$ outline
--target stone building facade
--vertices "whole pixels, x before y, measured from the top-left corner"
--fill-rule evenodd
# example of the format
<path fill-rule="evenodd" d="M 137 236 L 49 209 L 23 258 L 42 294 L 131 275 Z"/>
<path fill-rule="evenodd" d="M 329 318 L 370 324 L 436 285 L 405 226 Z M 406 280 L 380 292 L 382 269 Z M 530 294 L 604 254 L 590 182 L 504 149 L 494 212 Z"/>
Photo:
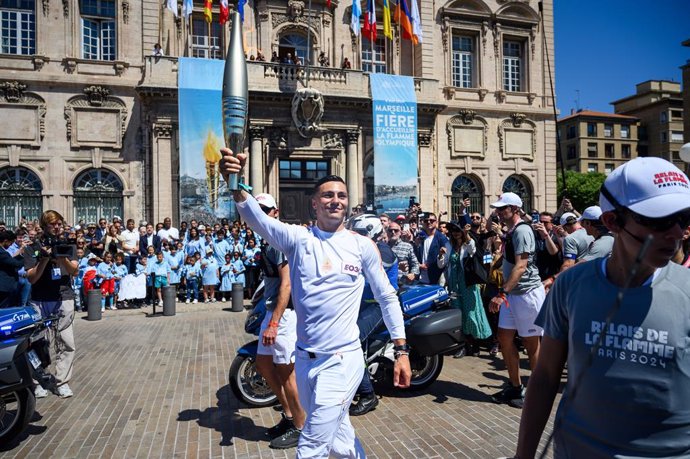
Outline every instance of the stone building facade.
<path fill-rule="evenodd" d="M 382 3 L 377 2 L 379 37 L 374 44 L 350 31 L 351 1 L 311 0 L 288 0 L 259 0 L 245 4 L 244 38 L 248 56 L 298 56 L 304 63 L 311 57 L 312 68 L 279 63 L 249 61 L 250 116 L 247 143 L 250 154 L 248 178 L 256 190 L 276 194 L 285 218 L 294 221 L 308 219 L 308 191 L 317 177 L 325 173 L 341 174 L 348 180 L 352 205 L 373 199 L 373 134 L 368 73 L 374 71 L 414 76 L 418 105 L 419 189 L 423 209 L 454 213 L 463 193 L 469 193 L 474 207 L 484 212 L 504 189 L 523 194 L 526 208 L 553 209 L 556 205 L 555 124 L 546 55 L 553 69 L 553 2 L 545 0 L 542 23 L 536 0 L 451 0 L 444 2 L 419 1 L 424 36 L 419 46 L 403 39 L 396 25 L 392 41 L 383 36 Z M 191 18 L 176 17 L 159 2 L 123 0 L 0 0 L 0 9 L 22 38 L 4 42 L 0 57 L 0 114 L 15 127 L 0 134 L 0 217 L 14 224 L 22 215 L 33 219 L 42 209 L 55 208 L 72 222 L 113 216 L 160 221 L 167 215 L 177 221 L 180 202 L 177 88 L 177 56 L 223 58 L 230 31 L 218 24 L 218 5 L 215 1 L 212 26 L 203 22 L 203 2 L 195 1 Z M 293 114 L 297 88 L 312 87 L 324 101 L 319 130 L 303 136 Z M 155 44 L 160 43 L 163 56 L 151 56 Z M 320 66 L 317 61 L 322 52 L 329 65 Z M 347 58 L 352 68 L 342 68 Z"/>
<path fill-rule="evenodd" d="M 638 152 L 639 156 L 653 156 L 660 157 L 672 162 L 683 170 L 685 166 L 679 156 L 679 151 L 684 142 L 683 124 L 684 114 L 684 107 L 680 83 L 672 81 L 650 80 L 636 85 L 636 94 L 612 102 L 616 113 L 634 116 L 639 118 L 639 141 Z"/>
<path fill-rule="evenodd" d="M 632 116 L 581 110 L 559 120 L 558 125 L 560 142 L 562 155 L 565 159 L 565 169 L 583 173 L 590 172 L 599 172 L 607 174 L 625 162 L 638 156 L 638 119 Z"/>

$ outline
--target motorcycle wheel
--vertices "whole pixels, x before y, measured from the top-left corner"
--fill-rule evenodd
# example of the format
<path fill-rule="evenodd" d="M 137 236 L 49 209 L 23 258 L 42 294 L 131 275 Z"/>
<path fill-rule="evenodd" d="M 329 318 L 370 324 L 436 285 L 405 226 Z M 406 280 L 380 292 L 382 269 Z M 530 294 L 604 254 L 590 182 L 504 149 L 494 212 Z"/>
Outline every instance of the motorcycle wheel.
<path fill-rule="evenodd" d="M 409 390 L 415 391 L 424 389 L 431 385 L 439 376 L 443 367 L 443 355 L 425 356 L 421 356 L 412 349 L 409 356 L 412 374 Z"/>
<path fill-rule="evenodd" d="M 4 395 L 0 399 L 0 444 L 7 444 L 25 429 L 29 423 L 35 410 L 35 397 L 31 388 L 24 388 Z"/>
<path fill-rule="evenodd" d="M 277 402 L 277 396 L 273 393 L 265 379 L 259 374 L 256 368 L 255 359 L 252 357 L 237 355 L 234 360 L 229 371 L 229 382 L 235 396 L 244 402 L 249 405 L 260 407 L 271 406 Z"/>

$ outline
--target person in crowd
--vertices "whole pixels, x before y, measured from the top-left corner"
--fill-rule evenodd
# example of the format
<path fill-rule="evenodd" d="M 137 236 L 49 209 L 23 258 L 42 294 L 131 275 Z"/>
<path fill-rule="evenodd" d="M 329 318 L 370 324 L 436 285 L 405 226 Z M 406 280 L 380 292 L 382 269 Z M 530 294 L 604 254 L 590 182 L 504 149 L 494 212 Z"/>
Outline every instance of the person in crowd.
<path fill-rule="evenodd" d="M 210 246 L 207 250 L 206 255 L 201 261 L 202 280 L 204 301 L 208 303 L 216 301 L 215 294 L 215 288 L 219 281 L 219 268 L 214 256 L 213 255 L 213 250 Z"/>
<path fill-rule="evenodd" d="M 243 253 L 242 258 L 245 265 L 246 273 L 246 283 L 247 295 L 250 299 L 253 296 L 254 292 L 260 281 L 259 280 L 260 269 L 259 264 L 261 257 L 261 249 L 256 246 L 256 241 L 253 239 L 247 239 L 247 245 Z"/>
<path fill-rule="evenodd" d="M 104 218 L 100 218 L 98 222 L 98 226 L 95 233 L 95 237 L 100 241 L 104 241 L 106 235 L 108 231 L 108 223 L 106 219 Z"/>
<path fill-rule="evenodd" d="M 688 370 L 687 345 L 690 334 L 690 271 L 670 261 L 681 243 L 683 231 L 690 223 L 690 188 L 687 176 L 669 161 L 654 157 L 639 157 L 624 163 L 609 174 L 600 190 L 601 221 L 615 236 L 611 256 L 580 263 L 559 275 L 536 322 L 544 328 L 541 356 L 530 380 L 520 425 L 516 457 L 533 458 L 561 383 L 562 374 L 567 361 L 567 381 L 554 422 L 554 458 L 686 457 L 689 450 L 690 374 Z"/>
<path fill-rule="evenodd" d="M 413 246 L 409 243 L 402 240 L 401 237 L 402 230 L 398 220 L 389 223 L 386 229 L 387 237 L 387 242 L 393 252 L 398 260 L 398 285 L 409 284 L 415 281 L 419 275 L 419 262 L 414 252 Z"/>
<path fill-rule="evenodd" d="M 473 256 L 477 250 L 475 240 L 462 228 L 458 224 L 448 223 L 452 248 L 451 252 L 447 253 L 443 249 L 438 260 L 438 266 L 447 266 L 447 275 L 448 289 L 451 296 L 451 306 L 462 311 L 462 330 L 466 340 L 466 346 L 458 351 L 454 357 L 459 358 L 465 355 L 473 356 L 479 354 L 479 341 L 489 338 L 492 334 L 491 329 L 485 314 L 478 284 L 466 286 L 465 279 L 464 265 L 468 258 Z"/>
<path fill-rule="evenodd" d="M 113 309 L 115 309 L 119 306 L 120 307 L 126 307 L 126 304 L 122 301 L 120 301 L 119 296 L 120 288 L 122 284 L 122 280 L 128 273 L 129 275 L 129 270 L 125 263 L 125 257 L 124 253 L 117 253 L 115 256 L 115 263 L 113 267 L 114 290 L 114 294 Z"/>
<path fill-rule="evenodd" d="M 98 265 L 102 260 L 92 253 L 84 258 L 86 258 L 86 265 L 83 269 L 83 274 L 81 271 L 81 267 L 78 265 L 78 274 L 76 274 L 82 278 L 82 293 L 84 298 L 86 298 L 89 291 L 93 289 L 99 289 L 100 285 L 100 280 L 97 276 L 98 272 L 97 269 Z"/>
<path fill-rule="evenodd" d="M 164 56 L 161 45 L 158 43 L 156 43 L 153 48 L 152 55 L 155 57 L 160 57 Z"/>
<path fill-rule="evenodd" d="M 224 265 L 223 263 L 220 267 L 220 285 L 221 301 L 225 302 L 227 297 L 231 299 L 232 285 L 235 281 L 235 277 L 233 273 L 232 255 L 228 251 L 225 255 Z"/>
<path fill-rule="evenodd" d="M 193 302 L 194 304 L 198 303 L 199 295 L 199 290 L 201 271 L 200 263 L 197 262 L 193 256 L 187 256 L 184 269 L 184 273 L 186 289 L 186 298 L 185 302 L 188 303 Z"/>
<path fill-rule="evenodd" d="M 0 231 L 0 308 L 18 306 L 20 302 L 19 295 L 19 270 L 24 267 L 23 256 L 24 258 L 24 246 L 22 242 L 18 250 L 13 254 L 8 253 L 8 248 L 16 241 L 16 236 L 14 232 L 5 229 Z"/>
<path fill-rule="evenodd" d="M 246 269 L 243 261 L 241 257 L 241 252 L 235 251 L 233 254 L 233 258 L 232 262 L 233 268 L 233 274 L 235 277 L 235 282 L 243 284 L 243 288 L 246 288 L 246 280 L 245 271 Z"/>
<path fill-rule="evenodd" d="M 288 261 L 292 293 L 297 319 L 297 334 L 295 371 L 301 403 L 307 415 L 298 444 L 297 457 L 365 457 L 363 448 L 356 436 L 347 411 L 363 375 L 362 353 L 356 321 L 366 276 L 383 311 L 385 323 L 395 344 L 394 386 L 408 387 L 410 381 L 409 348 L 406 343 L 402 312 L 396 293 L 381 268 L 380 258 L 370 240 L 345 230 L 344 223 L 348 205 L 347 188 L 342 178 L 332 175 L 321 178 L 314 187 L 311 203 L 317 218 L 317 225 L 310 230 L 298 225 L 288 225 L 266 215 L 256 200 L 244 191 L 233 191 L 233 198 L 240 215 L 274 247 L 284 253 Z M 227 182 L 230 174 L 240 174 L 247 160 L 245 153 L 234 154 L 228 149 L 222 149 L 221 172 Z"/>
<path fill-rule="evenodd" d="M 149 223 L 146 226 L 146 231 L 145 235 L 140 238 L 139 246 L 139 250 L 140 254 L 145 256 L 149 256 L 148 247 L 153 247 L 154 253 L 160 250 L 161 246 L 161 242 L 159 237 L 155 234 L 153 225 Z"/>
<path fill-rule="evenodd" d="M 125 256 L 125 264 L 131 274 L 135 271 L 137 259 L 139 252 L 140 234 L 136 228 L 134 219 L 129 218 L 126 223 L 126 229 L 121 232 L 122 246 L 122 250 Z"/>
<path fill-rule="evenodd" d="M 189 239 L 185 247 L 185 254 L 188 256 L 192 256 L 196 253 L 205 254 L 205 245 L 203 240 L 201 239 L 198 228 L 191 227 L 189 231 Z"/>
<path fill-rule="evenodd" d="M 71 286 L 74 293 L 75 311 L 82 311 L 87 309 L 85 301 L 85 297 L 83 297 L 83 284 L 84 272 L 88 265 L 89 258 L 86 256 L 83 248 L 77 246 L 76 251 L 76 259 L 78 262 L 78 271 L 76 275 L 71 277 Z"/>
<path fill-rule="evenodd" d="M 153 293 L 153 285 L 151 276 L 149 275 L 148 264 L 148 257 L 146 256 L 140 255 L 136 266 L 135 273 L 136 276 L 144 275 L 145 277 L 146 294 L 142 301 L 145 305 L 149 305 L 152 303 Z M 138 307 L 141 307 L 141 301 L 137 301 Z"/>
<path fill-rule="evenodd" d="M 166 241 L 170 243 L 174 241 L 176 242 L 180 238 L 178 229 L 172 226 L 172 222 L 170 217 L 165 217 L 163 223 L 162 228 L 156 233 L 161 241 Z"/>
<path fill-rule="evenodd" d="M 614 235 L 601 221 L 602 209 L 598 206 L 590 206 L 584 210 L 578 220 L 589 236 L 595 238 L 589 245 L 585 254 L 582 258 L 582 261 L 586 261 L 609 256 L 612 250 L 614 242 Z"/>
<path fill-rule="evenodd" d="M 264 54 L 259 50 L 257 53 L 256 60 L 260 62 L 265 62 L 266 60 L 266 58 Z"/>
<path fill-rule="evenodd" d="M 87 225 L 87 233 L 83 236 L 87 243 L 87 248 L 88 252 L 93 254 L 100 258 L 103 254 L 104 248 L 103 238 L 98 236 L 99 228 L 95 223 L 91 223 Z"/>
<path fill-rule="evenodd" d="M 342 64 L 342 69 L 351 69 L 351 63 L 347 57 L 345 57 Z"/>
<path fill-rule="evenodd" d="M 216 238 L 213 244 L 214 255 L 216 259 L 218 266 L 225 265 L 226 255 L 232 251 L 232 247 L 225 237 L 226 233 L 224 229 L 219 229 L 216 233 Z"/>
<path fill-rule="evenodd" d="M 159 305 L 163 305 L 162 294 L 162 288 L 168 286 L 170 281 L 170 273 L 171 271 L 170 266 L 165 259 L 162 250 L 155 253 L 155 261 L 151 262 L 148 262 L 148 272 L 152 279 L 152 285 L 155 290 L 155 294 Z"/>
<path fill-rule="evenodd" d="M 185 256 L 183 252 L 178 250 L 178 246 L 177 242 L 171 242 L 169 245 L 169 252 L 164 256 L 170 267 L 170 285 L 176 288 L 176 297 L 177 297 L 179 286 L 182 280 L 182 269 L 184 265 Z"/>
<path fill-rule="evenodd" d="M 683 234 L 682 241 L 678 250 L 674 256 L 672 261 L 685 267 L 690 269 L 690 226 L 688 226 L 684 229 Z"/>
<path fill-rule="evenodd" d="M 70 285 L 70 277 L 78 273 L 76 254 L 52 253 L 56 241 L 63 240 L 64 217 L 54 210 L 47 210 L 41 215 L 40 222 L 42 237 L 33 244 L 30 249 L 24 251 L 24 260 L 27 278 L 32 285 L 31 296 L 31 303 L 35 310 L 41 313 L 44 318 L 57 314 L 61 316 L 56 331 L 49 329 L 50 341 L 54 343 L 57 350 L 54 375 L 57 383 L 57 394 L 62 398 L 72 397 L 73 393 L 68 384 L 72 376 L 75 348 L 73 328 L 74 312 L 74 294 Z M 47 397 L 48 392 L 39 385 L 34 391 L 37 398 Z"/>
<path fill-rule="evenodd" d="M 566 212 L 560 218 L 560 222 L 567 235 L 563 241 L 563 256 L 564 260 L 561 268 L 561 272 L 571 267 L 577 262 L 582 260 L 586 253 L 589 246 L 594 240 L 581 225 L 576 214 L 571 212 Z"/>
<path fill-rule="evenodd" d="M 556 275 L 560 270 L 563 263 L 562 252 L 559 243 L 559 237 L 554 233 L 553 214 L 549 212 L 540 212 L 538 222 L 532 222 L 532 227 L 536 235 L 536 263 L 540 277 L 544 283 L 546 289 L 550 288 L 552 281 L 550 278 Z"/>
<path fill-rule="evenodd" d="M 506 192 L 501 195 L 499 200 L 491 205 L 496 211 L 501 220 L 507 227 L 503 264 L 504 283 L 498 294 L 490 301 L 490 311 L 499 312 L 498 339 L 505 364 L 508 371 L 509 381 L 503 389 L 491 397 L 495 403 L 505 403 L 521 409 L 524 402 L 525 389 L 520 379 L 519 370 L 519 353 L 514 341 L 516 333 L 521 337 L 529 358 L 530 367 L 534 369 L 538 360 L 540 338 L 543 332 L 542 328 L 534 324 L 545 297 L 545 290 L 535 263 L 536 243 L 534 233 L 530 225 L 522 220 L 522 199 L 514 193 Z"/>
<path fill-rule="evenodd" d="M 320 66 L 325 67 L 329 67 L 330 63 L 327 55 L 326 55 L 325 51 L 321 51 L 319 54 L 318 58 L 318 62 Z"/>
<path fill-rule="evenodd" d="M 111 310 L 117 309 L 114 301 L 115 283 L 113 264 L 113 256 L 111 252 L 106 251 L 103 256 L 102 260 L 97 267 L 97 276 L 99 280 L 100 290 L 102 295 L 101 302 L 101 310 L 105 311 L 106 307 Z"/>
<path fill-rule="evenodd" d="M 113 224 L 108 227 L 108 229 L 104 241 L 105 250 L 113 256 L 118 253 L 123 252 L 123 245 L 122 247 L 123 240 L 122 236 L 118 232 L 117 226 Z"/>
<path fill-rule="evenodd" d="M 276 50 L 272 52 L 271 61 L 273 63 L 280 63 L 280 58 Z"/>
<path fill-rule="evenodd" d="M 437 217 L 434 213 L 427 213 L 423 221 L 425 237 L 420 243 L 418 250 L 420 262 L 420 282 L 423 284 L 438 284 L 446 266 L 438 263 L 439 256 L 443 253 L 450 253 L 452 248 L 447 238 L 437 230 L 437 226 L 438 222 Z"/>
<path fill-rule="evenodd" d="M 491 311 L 490 304 L 491 300 L 502 290 L 504 280 L 502 267 L 503 259 L 503 239 L 497 234 L 489 238 L 491 258 L 488 273 L 488 279 L 484 289 L 482 298 L 486 315 L 492 332 L 491 340 L 492 346 L 489 352 L 492 357 L 497 356 L 500 348 L 498 340 L 498 323 L 499 313 Z"/>

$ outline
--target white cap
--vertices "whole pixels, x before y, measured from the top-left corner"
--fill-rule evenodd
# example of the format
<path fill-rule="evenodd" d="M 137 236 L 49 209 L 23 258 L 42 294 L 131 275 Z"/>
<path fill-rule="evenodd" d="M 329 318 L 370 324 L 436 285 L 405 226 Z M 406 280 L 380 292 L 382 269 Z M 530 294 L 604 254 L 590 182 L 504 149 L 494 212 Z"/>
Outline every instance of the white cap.
<path fill-rule="evenodd" d="M 510 192 L 505 193 L 501 194 L 498 201 L 491 204 L 491 208 L 499 208 L 507 206 L 513 206 L 522 207 L 523 203 L 521 199 L 517 194 Z"/>
<path fill-rule="evenodd" d="M 203 225 L 199 225 L 197 229 L 200 230 L 206 230 L 206 227 Z"/>
<path fill-rule="evenodd" d="M 560 225 L 564 225 L 569 223 L 573 223 L 577 221 L 579 221 L 578 220 L 577 216 L 573 213 L 569 212 L 565 212 L 560 218 Z M 571 220 L 570 222 L 567 220 Z"/>
<path fill-rule="evenodd" d="M 616 169 L 609 174 L 604 183 L 606 189 L 620 205 L 640 215 L 652 218 L 659 218 L 668 216 L 690 207 L 690 184 L 686 175 L 678 168 L 666 160 L 656 157 L 640 157 L 629 161 Z M 602 212 L 613 211 L 616 207 L 600 192 L 599 202 Z"/>
<path fill-rule="evenodd" d="M 590 206 L 585 209 L 578 221 L 587 220 L 598 220 L 602 214 L 602 209 L 598 206 Z"/>
<path fill-rule="evenodd" d="M 267 193 L 258 194 L 255 198 L 259 204 L 269 209 L 273 209 L 278 207 L 276 202 L 272 195 L 271 195 Z"/>
<path fill-rule="evenodd" d="M 112 220 L 113 222 L 117 220 L 122 221 L 121 217 L 117 216 L 119 215 L 114 215 Z"/>

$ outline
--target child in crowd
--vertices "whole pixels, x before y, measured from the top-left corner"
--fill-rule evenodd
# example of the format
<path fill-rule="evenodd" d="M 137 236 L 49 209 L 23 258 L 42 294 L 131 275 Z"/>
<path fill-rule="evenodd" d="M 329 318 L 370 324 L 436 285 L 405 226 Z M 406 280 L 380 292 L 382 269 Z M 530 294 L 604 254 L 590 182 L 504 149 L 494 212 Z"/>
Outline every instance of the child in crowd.
<path fill-rule="evenodd" d="M 113 268 L 113 257 L 111 253 L 106 250 L 103 255 L 103 261 L 97 266 L 97 276 L 100 280 L 100 288 L 102 296 L 101 303 L 101 311 L 105 311 L 107 303 L 108 309 L 113 310 L 117 309 L 113 301 L 114 290 L 115 284 Z"/>
<path fill-rule="evenodd" d="M 91 253 L 87 257 L 87 264 L 84 268 L 82 273 L 80 267 L 80 274 L 82 278 L 82 287 L 83 295 L 86 299 L 88 293 L 91 289 L 98 288 L 99 283 L 100 280 L 97 276 L 97 264 L 101 261 L 95 254 Z"/>
<path fill-rule="evenodd" d="M 199 293 L 199 279 L 201 272 L 200 265 L 193 256 L 188 256 L 184 268 L 184 275 L 186 286 L 186 303 L 189 303 L 193 295 L 193 302 L 194 304 L 198 303 Z"/>
<path fill-rule="evenodd" d="M 74 295 L 74 303 L 75 311 L 81 311 L 86 309 L 86 305 L 83 301 L 82 292 L 84 270 L 88 265 L 88 258 L 84 256 L 84 248 L 78 247 L 76 251 L 76 256 L 78 263 L 78 271 L 77 275 L 71 278 L 71 285 Z M 82 308 L 82 303 L 85 306 Z"/>
<path fill-rule="evenodd" d="M 162 252 L 158 251 L 155 255 L 156 258 L 154 262 L 149 265 L 148 271 L 153 280 L 153 286 L 155 290 L 159 305 L 163 305 L 161 288 L 169 285 L 171 269 Z"/>
<path fill-rule="evenodd" d="M 233 253 L 233 262 L 232 260 L 233 271 L 232 271 L 235 278 L 234 282 L 241 283 L 245 288 L 245 267 L 244 263 L 241 258 L 241 254 L 238 250 Z"/>
<path fill-rule="evenodd" d="M 135 270 L 135 275 L 142 275 L 146 276 L 146 295 L 144 299 L 144 304 L 150 305 L 152 301 L 152 285 L 153 287 L 152 279 L 148 272 L 148 257 L 144 256 L 140 256 L 136 265 Z"/>
<path fill-rule="evenodd" d="M 213 254 L 213 248 L 207 247 L 206 257 L 202 260 L 201 265 L 202 276 L 203 292 L 205 302 L 215 302 L 215 288 L 219 281 L 219 270 L 218 265 Z"/>
<path fill-rule="evenodd" d="M 170 285 L 175 287 L 176 291 L 176 298 L 177 296 L 177 290 L 181 280 L 181 272 L 184 265 L 184 254 L 178 250 L 176 243 L 172 242 L 169 246 L 169 252 L 166 257 L 166 260 L 170 266 L 171 271 L 170 276 Z"/>
<path fill-rule="evenodd" d="M 128 274 L 128 267 L 124 263 L 124 255 L 121 251 L 115 255 L 115 266 L 113 267 L 114 281 L 114 305 L 122 307 L 126 305 L 119 301 L 119 295 L 121 284 L 122 279 Z"/>
<path fill-rule="evenodd" d="M 220 290 L 222 296 L 221 301 L 224 302 L 226 301 L 226 297 L 229 298 L 231 297 L 232 285 L 235 281 L 235 277 L 233 273 L 232 257 L 230 253 L 225 253 L 225 263 L 220 269 L 220 275 L 221 279 Z"/>

